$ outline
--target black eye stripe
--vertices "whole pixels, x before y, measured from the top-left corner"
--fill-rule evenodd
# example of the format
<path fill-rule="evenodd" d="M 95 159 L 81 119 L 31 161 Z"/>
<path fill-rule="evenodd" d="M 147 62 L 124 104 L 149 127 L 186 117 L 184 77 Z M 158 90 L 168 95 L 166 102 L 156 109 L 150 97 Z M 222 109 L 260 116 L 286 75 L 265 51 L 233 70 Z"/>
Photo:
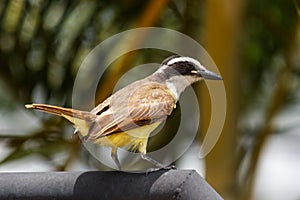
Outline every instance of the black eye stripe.
<path fill-rule="evenodd" d="M 179 75 L 179 74 L 184 75 L 196 76 L 200 76 L 202 75 L 198 73 L 199 70 L 202 71 L 201 66 L 197 66 L 201 63 L 198 64 L 196 60 L 193 59 L 188 57 L 184 57 L 176 55 L 169 57 L 162 62 L 161 66 L 165 66 L 166 67 L 162 70 L 164 71 L 166 77 L 169 77 Z M 182 59 L 179 58 L 183 57 L 182 58 Z"/>
<path fill-rule="evenodd" d="M 191 71 L 197 70 L 194 65 L 195 64 L 185 61 L 180 61 L 182 62 L 178 62 L 174 63 L 171 65 L 170 66 L 179 73 L 183 75 L 186 75 L 191 74 Z"/>

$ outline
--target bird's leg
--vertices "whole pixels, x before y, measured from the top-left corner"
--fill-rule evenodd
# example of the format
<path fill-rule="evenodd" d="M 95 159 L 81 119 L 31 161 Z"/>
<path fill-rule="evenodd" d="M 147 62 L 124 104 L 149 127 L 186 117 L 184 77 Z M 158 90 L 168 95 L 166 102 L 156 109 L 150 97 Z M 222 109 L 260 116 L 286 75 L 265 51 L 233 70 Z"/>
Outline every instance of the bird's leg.
<path fill-rule="evenodd" d="M 112 148 L 111 155 L 111 157 L 117 166 L 120 171 L 121 169 L 121 165 L 119 161 L 117 152 L 117 148 Z"/>
<path fill-rule="evenodd" d="M 147 161 L 153 164 L 154 165 L 158 168 L 164 168 L 165 166 L 159 162 L 150 157 L 143 153 L 141 153 L 141 157 L 142 159 Z"/>
<path fill-rule="evenodd" d="M 147 161 L 151 163 L 156 166 L 156 168 L 152 168 L 148 169 L 146 173 L 148 173 L 156 171 L 163 169 L 169 170 L 170 169 L 175 169 L 177 168 L 173 165 L 169 166 L 165 166 L 159 162 L 150 157 L 143 153 L 141 153 L 141 157 L 142 159 Z"/>

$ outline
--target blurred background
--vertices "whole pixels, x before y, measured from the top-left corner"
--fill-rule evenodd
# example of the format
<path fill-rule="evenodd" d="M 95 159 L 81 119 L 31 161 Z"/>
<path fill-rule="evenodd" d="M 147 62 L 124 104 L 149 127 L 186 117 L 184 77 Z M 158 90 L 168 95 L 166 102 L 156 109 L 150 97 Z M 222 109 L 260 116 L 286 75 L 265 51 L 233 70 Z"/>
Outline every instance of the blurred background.
<path fill-rule="evenodd" d="M 94 160 L 82 147 L 78 137 L 72 137 L 73 128 L 67 121 L 61 118 L 25 109 L 24 104 L 36 102 L 72 107 L 72 90 L 77 71 L 82 61 L 95 46 L 109 37 L 131 28 L 154 26 L 167 28 L 179 31 L 191 37 L 204 46 L 217 65 L 224 80 L 227 98 L 227 113 L 225 125 L 221 137 L 211 153 L 203 161 L 198 158 L 198 153 L 191 148 L 176 164 L 178 168 L 195 168 L 225 199 L 266 200 L 271 199 L 300 200 L 300 63 L 300 33 L 299 18 L 300 14 L 299 1 L 262 0 L 207 0 L 201 1 L 197 0 L 115 1 L 77 0 L 73 1 L 43 0 L 0 0 L 0 162 L 0 171 L 22 171 L 109 170 Z M 99 84 L 102 90 L 96 96 L 96 102 L 100 102 L 110 95 L 115 84 L 124 73 L 136 65 L 151 62 L 159 63 L 170 53 L 156 50 L 130 52 L 113 63 Z M 205 84 L 197 84 L 193 87 L 199 96 L 201 115 L 199 134 L 196 143 L 200 143 L 208 127 L 210 116 L 210 101 L 208 92 Z M 165 134 L 162 138 L 168 142 L 170 135 Z"/>

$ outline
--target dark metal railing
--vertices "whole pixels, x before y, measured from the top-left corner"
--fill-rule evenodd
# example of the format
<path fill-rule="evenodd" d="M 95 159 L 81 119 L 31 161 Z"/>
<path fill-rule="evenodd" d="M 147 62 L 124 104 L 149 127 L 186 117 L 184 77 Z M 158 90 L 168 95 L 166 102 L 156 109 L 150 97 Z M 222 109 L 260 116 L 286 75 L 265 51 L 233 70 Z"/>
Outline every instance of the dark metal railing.
<path fill-rule="evenodd" d="M 66 200 L 70 199 L 91 200 L 97 199 L 106 200 L 166 200 L 172 199 L 191 200 L 218 200 L 222 199 L 216 191 L 194 170 L 162 170 L 149 173 L 132 173 L 111 171 L 111 172 L 90 171 L 88 172 L 53 172 L 21 173 L 0 173 L 0 199 L 20 199 L 24 200 L 28 199 L 32 200 L 36 199 L 40 200 L 49 199 L 57 200 L 61 199 Z"/>

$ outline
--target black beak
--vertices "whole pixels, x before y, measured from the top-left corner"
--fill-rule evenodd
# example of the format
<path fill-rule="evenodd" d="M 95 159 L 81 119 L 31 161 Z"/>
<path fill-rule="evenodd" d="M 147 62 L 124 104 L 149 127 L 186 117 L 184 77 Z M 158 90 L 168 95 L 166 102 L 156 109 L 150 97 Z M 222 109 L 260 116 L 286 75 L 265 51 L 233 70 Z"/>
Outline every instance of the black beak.
<path fill-rule="evenodd" d="M 203 70 L 205 71 L 201 71 L 199 72 L 200 76 L 202 76 L 204 79 L 209 80 L 223 80 L 223 78 L 219 75 L 215 73 L 208 70 Z"/>

